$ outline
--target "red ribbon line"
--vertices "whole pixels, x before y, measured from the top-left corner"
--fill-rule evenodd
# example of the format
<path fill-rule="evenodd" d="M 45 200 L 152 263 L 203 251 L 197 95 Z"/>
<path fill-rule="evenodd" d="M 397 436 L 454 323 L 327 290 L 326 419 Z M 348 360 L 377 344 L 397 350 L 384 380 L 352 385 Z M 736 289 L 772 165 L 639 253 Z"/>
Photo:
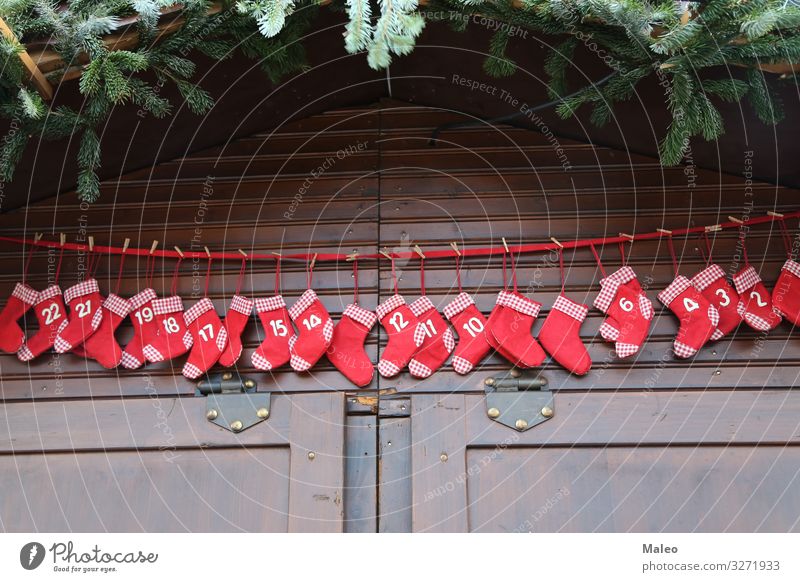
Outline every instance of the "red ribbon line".
<path fill-rule="evenodd" d="M 661 232 L 649 232 L 625 236 L 603 237 L 570 241 L 560 241 L 564 249 L 583 248 L 619 243 L 659 239 L 666 235 Z M 248 253 L 246 260 L 273 260 L 307 261 L 316 256 L 316 261 L 343 261 L 351 258 L 353 254 L 319 253 L 302 253 L 277 255 L 273 253 Z M 137 248 L 129 247 L 123 251 L 123 247 L 105 246 L 95 244 L 92 252 L 102 254 L 161 257 L 162 258 L 181 258 L 180 254 L 173 250 L 156 250 L 151 253 L 150 248 Z M 14 237 L 0 236 L 0 241 L 19 244 L 84 252 L 89 252 L 89 244 L 66 243 L 62 246 L 59 241 L 48 241 Z M 800 218 L 800 210 L 778 216 L 770 215 L 748 219 L 742 222 L 723 222 L 713 226 L 719 229 L 731 229 L 770 223 L 783 219 Z M 558 250 L 559 246 L 552 242 L 543 242 L 530 244 L 508 245 L 508 250 L 515 254 L 541 252 Z M 507 252 L 504 246 L 469 248 L 460 249 L 461 257 L 502 255 Z M 426 259 L 452 258 L 458 256 L 453 249 L 441 250 L 431 250 L 425 249 Z M 707 232 L 707 226 L 672 230 L 672 237 L 678 237 Z M 214 259 L 231 259 L 242 260 L 242 255 L 237 248 L 237 252 L 211 252 L 210 257 Z M 386 252 L 390 257 L 396 259 L 409 259 L 419 257 L 414 250 L 404 252 Z M 183 259 L 208 259 L 206 252 L 183 251 Z M 388 258 L 380 253 L 372 254 L 357 254 L 358 260 L 378 260 Z"/>

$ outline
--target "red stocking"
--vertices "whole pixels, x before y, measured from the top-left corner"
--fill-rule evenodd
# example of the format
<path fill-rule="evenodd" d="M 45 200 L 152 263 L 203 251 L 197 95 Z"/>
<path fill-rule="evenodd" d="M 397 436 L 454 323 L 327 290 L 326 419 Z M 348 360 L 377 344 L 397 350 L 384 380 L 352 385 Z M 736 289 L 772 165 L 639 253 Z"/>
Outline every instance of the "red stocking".
<path fill-rule="evenodd" d="M 727 280 L 724 270 L 716 264 L 712 264 L 693 277 L 691 281 L 693 286 L 701 293 L 703 297 L 717 309 L 719 316 L 719 323 L 717 329 L 711 337 L 712 341 L 720 339 L 735 329 L 742 320 L 739 310 L 739 297 L 737 293 Z"/>
<path fill-rule="evenodd" d="M 747 266 L 733 277 L 734 286 L 740 297 L 739 311 L 746 323 L 755 330 L 762 331 L 769 331 L 775 328 L 781 322 L 781 317 L 772 304 L 771 296 L 758 274 L 752 266 Z"/>
<path fill-rule="evenodd" d="M 415 342 L 419 347 L 408 365 L 411 375 L 416 378 L 426 378 L 443 365 L 455 347 L 455 341 L 452 331 L 427 296 L 423 295 L 411 304 L 409 308 L 419 321 L 415 334 Z"/>
<path fill-rule="evenodd" d="M 220 365 L 227 367 L 234 365 L 241 355 L 242 349 L 241 335 L 249 319 L 253 309 L 254 302 L 246 297 L 236 294 L 232 299 L 230 306 L 226 315 L 224 323 L 228 336 L 228 343 L 219 360 Z"/>
<path fill-rule="evenodd" d="M 674 342 L 673 351 L 678 358 L 687 358 L 696 354 L 702 346 L 711 339 L 719 324 L 719 314 L 714 306 L 692 286 L 691 281 L 684 276 L 678 275 L 668 287 L 658 294 L 659 300 L 677 316 L 680 322 L 680 327 Z"/>
<path fill-rule="evenodd" d="M 466 374 L 473 370 L 489 352 L 491 348 L 485 332 L 487 325 L 487 320 L 475 305 L 474 301 L 469 294 L 462 292 L 443 309 L 443 313 L 452 324 L 459 335 L 459 339 L 455 349 L 452 362 L 454 370 L 461 375 Z"/>
<path fill-rule="evenodd" d="M 157 297 L 155 291 L 149 287 L 132 297 L 129 301 L 131 308 L 130 316 L 134 331 L 134 336 L 126 346 L 121 357 L 121 364 L 124 368 L 131 369 L 139 368 L 144 364 L 145 358 L 143 351 L 145 345 L 145 338 L 157 336 L 158 328 L 153 309 L 153 302 Z"/>
<path fill-rule="evenodd" d="M 96 279 L 92 278 L 75 285 L 64 291 L 64 300 L 69 305 L 70 313 L 68 321 L 62 324 L 54 343 L 55 351 L 59 353 L 65 353 L 82 344 L 99 328 L 104 314 L 102 308 L 103 299 L 100 293 Z"/>
<path fill-rule="evenodd" d="M 102 366 L 109 369 L 117 367 L 120 363 L 122 356 L 122 351 L 114 335 L 118 327 L 131 310 L 130 302 L 112 293 L 105 300 L 102 305 L 103 312 L 102 321 L 97 331 L 90 336 L 82 346 L 87 356 L 97 361 Z"/>
<path fill-rule="evenodd" d="M 16 354 L 21 361 L 30 361 L 53 346 L 59 328 L 66 319 L 66 311 L 63 301 L 61 288 L 57 285 L 52 285 L 38 294 L 34 308 L 38 322 L 39 328 L 37 333 L 26 341 Z"/>
<path fill-rule="evenodd" d="M 186 353 L 192 346 L 193 341 L 192 334 L 187 330 L 183 314 L 183 305 L 181 297 L 177 295 L 165 298 L 153 300 L 152 304 L 156 325 L 146 330 L 145 339 L 146 343 L 143 349 L 143 354 L 149 362 L 158 362 L 172 359 Z"/>
<path fill-rule="evenodd" d="M 789 258 L 783 266 L 779 277 L 773 290 L 772 296 L 774 305 L 776 310 L 795 326 L 800 325 L 800 263 Z"/>
<path fill-rule="evenodd" d="M 204 297 L 182 315 L 192 338 L 192 348 L 188 358 L 183 367 L 182 374 L 189 379 L 196 379 L 211 368 L 219 359 L 227 343 L 227 332 L 220 319 L 210 299 Z"/>
<path fill-rule="evenodd" d="M 271 371 L 289 362 L 290 358 L 289 342 L 295 335 L 288 311 L 281 295 L 276 295 L 272 297 L 255 299 L 255 308 L 264 330 L 265 338 L 261 344 L 251 356 L 251 362 L 255 368 L 265 371 Z"/>
<path fill-rule="evenodd" d="M 355 304 L 349 304 L 343 312 L 342 318 L 335 327 L 331 344 L 327 351 L 327 357 L 332 364 L 355 385 L 361 387 L 367 386 L 371 382 L 374 375 L 374 367 L 364 348 L 364 344 L 367 336 L 377 319 L 375 314 Z"/>

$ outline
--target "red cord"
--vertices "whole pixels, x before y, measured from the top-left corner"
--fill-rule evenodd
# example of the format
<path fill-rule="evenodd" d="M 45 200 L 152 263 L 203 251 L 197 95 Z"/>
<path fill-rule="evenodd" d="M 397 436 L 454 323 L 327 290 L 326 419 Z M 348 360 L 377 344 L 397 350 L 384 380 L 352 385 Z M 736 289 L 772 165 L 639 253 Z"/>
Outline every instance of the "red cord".
<path fill-rule="evenodd" d="M 513 285 L 513 291 L 516 292 L 518 291 L 517 283 L 516 268 L 513 253 L 509 252 Z"/>
<path fill-rule="evenodd" d="M 354 304 L 358 304 L 359 299 L 358 270 L 358 261 L 355 256 L 353 259 L 353 268 L 354 290 Z"/>
<path fill-rule="evenodd" d="M 604 278 L 606 277 L 606 273 L 599 255 L 594 244 L 590 244 L 590 248 L 594 256 L 603 277 Z"/>
<path fill-rule="evenodd" d="M 120 261 L 118 269 L 117 279 L 115 289 L 115 294 L 119 295 L 122 273 L 126 255 L 122 254 L 120 257 Z"/>
<path fill-rule="evenodd" d="M 675 276 L 677 277 L 679 273 L 678 263 L 673 243 L 672 234 L 668 234 L 667 244 L 668 246 Z"/>
<path fill-rule="evenodd" d="M 561 281 L 561 294 L 563 295 L 565 292 L 565 270 L 564 265 L 563 248 L 559 248 L 559 262 Z"/>
<path fill-rule="evenodd" d="M 461 273 L 460 260 L 460 256 L 456 254 L 455 258 L 456 268 L 456 274 L 459 293 L 463 292 L 462 291 Z"/>
<path fill-rule="evenodd" d="M 425 275 L 424 258 L 420 257 L 420 280 L 421 296 L 426 296 L 425 283 Z"/>
<path fill-rule="evenodd" d="M 182 259 L 182 258 L 178 257 L 173 273 L 171 288 L 171 295 L 177 295 L 177 287 L 178 275 Z"/>
<path fill-rule="evenodd" d="M 275 296 L 280 295 L 280 286 L 281 264 L 281 257 L 276 255 L 275 260 L 276 264 L 275 281 Z"/>
<path fill-rule="evenodd" d="M 243 281 L 246 268 L 246 260 L 243 256 L 242 261 L 239 273 L 237 283 L 235 294 L 238 295 L 240 294 Z"/>
<path fill-rule="evenodd" d="M 307 289 L 311 289 L 312 285 L 313 275 L 313 264 L 315 261 L 315 259 L 311 259 L 311 260 L 307 262 L 306 270 L 307 272 Z"/>
<path fill-rule="evenodd" d="M 746 267 L 749 267 L 749 260 L 746 247 L 746 232 L 744 229 L 744 225 L 740 225 L 740 234 L 739 239 L 741 243 L 742 248 L 742 252 Z"/>
<path fill-rule="evenodd" d="M 61 247 L 58 261 L 54 279 L 54 284 L 58 284 L 63 259 L 64 249 L 65 248 Z"/>
<path fill-rule="evenodd" d="M 211 270 L 212 259 L 210 256 L 208 259 L 207 265 L 207 269 L 205 281 L 204 297 L 208 297 L 208 293 L 209 285 Z"/>
<path fill-rule="evenodd" d="M 791 238 L 788 232 L 784 217 L 780 217 L 778 221 L 786 253 L 788 259 L 792 259 L 792 251 Z"/>
<path fill-rule="evenodd" d="M 22 278 L 22 283 L 25 284 L 31 261 L 34 253 L 37 248 L 37 245 L 31 245 L 28 254 L 24 267 Z"/>
<path fill-rule="evenodd" d="M 398 289 L 398 285 L 395 267 L 395 260 L 393 255 L 392 254 L 391 261 L 391 270 L 393 281 L 394 287 L 394 291 L 395 295 L 399 295 Z"/>
<path fill-rule="evenodd" d="M 703 233 L 703 237 L 705 245 L 706 251 L 706 266 L 710 265 L 712 261 L 712 247 L 708 235 L 708 231 L 704 229 Z"/>
<path fill-rule="evenodd" d="M 507 289 L 507 255 L 503 253 L 502 259 L 502 263 L 503 285 L 503 290 L 506 291 Z"/>
<path fill-rule="evenodd" d="M 621 259 L 621 264 L 623 267 L 626 266 L 627 262 L 625 252 L 624 242 L 618 242 Z"/>

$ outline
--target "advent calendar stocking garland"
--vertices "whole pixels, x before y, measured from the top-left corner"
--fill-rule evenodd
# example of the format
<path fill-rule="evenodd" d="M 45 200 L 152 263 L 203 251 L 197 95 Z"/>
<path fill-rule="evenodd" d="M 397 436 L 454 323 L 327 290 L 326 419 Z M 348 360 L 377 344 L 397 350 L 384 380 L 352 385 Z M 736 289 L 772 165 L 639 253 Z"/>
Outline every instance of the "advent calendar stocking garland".
<path fill-rule="evenodd" d="M 295 334 L 285 302 L 280 292 L 280 257 L 276 257 L 275 287 L 274 296 L 266 298 L 259 298 L 255 300 L 255 309 L 264 330 L 265 337 L 261 344 L 251 356 L 251 363 L 258 369 L 265 371 L 271 371 L 289 362 L 291 356 L 290 351 L 290 342 Z"/>
<path fill-rule="evenodd" d="M 460 252 L 455 248 L 456 273 L 459 292 L 457 297 L 444 307 L 443 312 L 446 317 L 454 327 L 458 336 L 458 341 L 453 354 L 452 364 L 455 371 L 462 375 L 471 372 L 483 359 L 489 352 L 491 348 L 485 332 L 487 325 L 487 319 L 477 308 L 472 297 L 462 289 L 461 278 Z"/>
<path fill-rule="evenodd" d="M 563 247 L 559 247 L 559 266 L 561 278 L 561 291 L 543 325 L 538 336 L 539 341 L 545 350 L 562 366 L 576 375 L 585 375 L 590 370 L 592 363 L 591 358 L 580 337 L 580 328 L 588 313 L 588 306 L 574 302 L 565 296 L 565 275 L 564 268 Z"/>
<path fill-rule="evenodd" d="M 716 334 L 719 321 L 719 314 L 714 306 L 694 287 L 689 279 L 679 274 L 679 269 L 671 234 L 669 232 L 667 241 L 675 274 L 675 278 L 669 286 L 658 294 L 659 300 L 677 316 L 680 322 L 680 326 L 673 344 L 673 349 L 676 356 L 680 358 L 687 358 L 692 356 L 708 341 Z"/>
<path fill-rule="evenodd" d="M 733 277 L 733 282 L 740 299 L 738 306 L 739 312 L 747 324 L 755 330 L 764 332 L 774 329 L 781 322 L 781 316 L 773 306 L 771 296 L 754 267 L 750 266 L 746 246 L 746 232 L 744 226 L 740 230 L 739 242 L 746 266 Z"/>
<path fill-rule="evenodd" d="M 225 317 L 224 324 L 228 338 L 228 342 L 219 360 L 220 364 L 225 367 L 233 366 L 241 356 L 242 348 L 241 336 L 253 310 L 254 302 L 241 294 L 241 289 L 246 269 L 246 257 L 243 256 L 236 289 Z"/>
<path fill-rule="evenodd" d="M 784 218 L 780 217 L 778 221 L 787 257 L 772 293 L 773 305 L 778 312 L 795 326 L 800 325 L 800 264 L 793 259 L 791 239 L 788 233 Z"/>
<path fill-rule="evenodd" d="M 66 311 L 63 301 L 62 291 L 58 283 L 63 257 L 63 247 L 62 247 L 55 272 L 54 283 L 36 294 L 34 308 L 38 323 L 38 331 L 17 350 L 17 358 L 23 362 L 31 360 L 52 347 L 54 343 L 58 330 L 66 319 Z M 30 249 L 23 273 L 23 285 L 26 278 L 35 245 Z M 0 330 L 5 330 L 6 326 L 1 324 Z M 4 318 L 0 314 L 0 321 Z"/>
<path fill-rule="evenodd" d="M 332 341 L 326 353 L 330 362 L 356 386 L 363 387 L 371 383 L 374 376 L 374 367 L 365 350 L 364 344 L 367 336 L 377 320 L 376 314 L 358 305 L 358 258 L 356 254 L 352 257 L 353 263 L 354 295 L 353 302 L 345 308 L 341 320 L 335 325 Z"/>
<path fill-rule="evenodd" d="M 455 341 L 452 331 L 437 310 L 426 294 L 425 285 L 424 265 L 425 257 L 419 250 L 420 256 L 420 284 L 421 296 L 408 307 L 419 321 L 415 334 L 415 343 L 419 346 L 408 365 L 409 371 L 413 377 L 423 379 L 430 376 L 443 365 L 455 347 Z"/>

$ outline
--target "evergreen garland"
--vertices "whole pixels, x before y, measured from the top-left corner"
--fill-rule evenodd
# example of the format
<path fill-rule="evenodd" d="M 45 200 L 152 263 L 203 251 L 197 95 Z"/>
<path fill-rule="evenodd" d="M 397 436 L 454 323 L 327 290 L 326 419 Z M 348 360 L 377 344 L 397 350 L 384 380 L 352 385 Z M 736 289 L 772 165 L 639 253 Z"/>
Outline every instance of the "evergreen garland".
<path fill-rule="evenodd" d="M 566 119 L 585 106 L 591 108 L 590 120 L 599 126 L 611 120 L 614 104 L 632 98 L 639 82 L 654 75 L 666 89 L 666 104 L 673 119 L 660 143 L 661 161 L 669 165 L 680 163 L 694 136 L 713 141 L 725 131 L 715 101 L 747 101 L 761 120 L 772 125 L 782 119 L 782 107 L 774 89 L 775 81 L 760 70 L 761 65 L 800 62 L 800 8 L 795 0 L 709 0 L 703 3 L 666 0 L 432 0 L 421 8 L 416 0 L 336 0 L 349 17 L 344 32 L 344 47 L 351 53 L 363 52 L 374 69 L 387 68 L 393 56 L 409 54 L 427 19 L 448 20 L 454 29 L 469 32 L 471 14 L 502 22 L 489 43 L 484 69 L 493 76 L 513 75 L 517 65 L 506 54 L 514 25 L 537 34 L 565 36 L 551 52 L 545 63 L 550 98 L 561 100 L 555 111 Z M 130 103 L 158 118 L 171 114 L 175 105 L 160 95 L 160 84 L 174 84 L 188 109 L 200 115 L 214 106 L 209 94 L 191 81 L 196 69 L 190 55 L 193 49 L 221 61 L 238 53 L 258 60 L 273 83 L 305 66 L 305 52 L 299 40 L 309 27 L 319 0 L 239 0 L 224 4 L 221 11 L 210 11 L 209 0 L 183 0 L 180 5 L 181 27 L 160 39 L 158 25 L 164 11 L 174 6 L 173 0 L 47 0 L 0 0 L 0 13 L 17 38 L 0 37 L 4 63 L 0 78 L 0 114 L 13 122 L 0 150 L 0 179 L 9 181 L 31 135 L 52 139 L 79 135 L 79 194 L 83 200 L 93 201 L 99 195 L 100 140 L 97 131 L 114 107 Z M 84 63 L 78 86 L 86 101 L 80 111 L 64 107 L 50 108 L 27 83 L 27 73 L 18 57 L 26 42 L 46 38 L 69 67 Z M 582 47 L 599 54 L 614 73 L 604 84 L 569 87 L 573 54 Z M 118 30 L 131 15 L 136 18 L 137 46 L 128 50 L 108 50 L 102 37 Z M 735 66 L 745 68 L 744 79 L 717 78 L 719 69 Z M 154 72 L 158 85 L 142 80 L 143 72 Z M 796 81 L 795 75 L 783 75 L 783 81 Z M 51 80 L 57 83 L 60 73 L 54 73 Z"/>

